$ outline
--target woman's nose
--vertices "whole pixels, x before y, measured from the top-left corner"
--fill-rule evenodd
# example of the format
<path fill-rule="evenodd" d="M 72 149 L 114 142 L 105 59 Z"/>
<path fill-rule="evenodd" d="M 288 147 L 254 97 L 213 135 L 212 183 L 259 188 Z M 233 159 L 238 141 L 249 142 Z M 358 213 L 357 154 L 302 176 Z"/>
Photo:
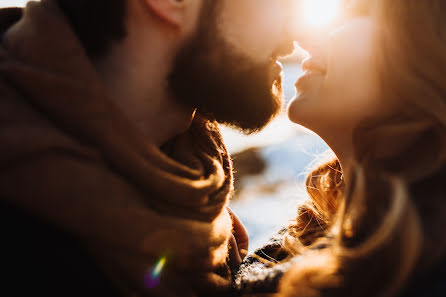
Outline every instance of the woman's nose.
<path fill-rule="evenodd" d="M 326 72 L 328 60 L 327 59 L 327 48 L 324 44 L 308 43 L 299 43 L 299 46 L 307 52 L 309 56 L 301 62 L 303 62 L 302 66 L 304 71 L 309 70 L 317 70 L 322 72 Z"/>

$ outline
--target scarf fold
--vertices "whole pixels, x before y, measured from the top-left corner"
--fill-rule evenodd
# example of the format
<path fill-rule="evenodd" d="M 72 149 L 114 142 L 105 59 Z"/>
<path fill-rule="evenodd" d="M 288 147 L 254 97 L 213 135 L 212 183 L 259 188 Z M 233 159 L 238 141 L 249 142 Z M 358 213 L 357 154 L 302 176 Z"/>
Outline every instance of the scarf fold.
<path fill-rule="evenodd" d="M 29 3 L 21 20 L 5 32 L 0 53 L 0 134 L 3 144 L 0 148 L 0 197 L 16 204 L 78 236 L 90 250 L 106 273 L 129 295 L 146 294 L 161 296 L 194 294 L 204 288 L 226 287 L 229 281 L 225 272 L 228 240 L 232 227 L 231 220 L 225 208 L 232 190 L 232 165 L 216 124 L 198 115 L 194 119 L 189 130 L 169 142 L 171 150 L 168 155 L 151 143 L 130 122 L 106 94 L 95 70 L 57 5 L 51 0 L 44 0 L 40 3 Z M 147 273 L 162 256 L 167 259 L 161 283 L 155 288 L 148 288 Z"/>

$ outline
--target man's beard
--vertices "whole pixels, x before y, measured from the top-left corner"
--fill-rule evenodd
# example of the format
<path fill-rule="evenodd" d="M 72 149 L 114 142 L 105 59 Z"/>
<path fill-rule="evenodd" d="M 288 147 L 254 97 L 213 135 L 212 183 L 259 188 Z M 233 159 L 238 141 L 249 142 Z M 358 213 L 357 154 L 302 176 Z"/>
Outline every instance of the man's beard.
<path fill-rule="evenodd" d="M 202 22 L 200 28 L 179 53 L 175 61 L 173 69 L 169 77 L 169 88 L 178 102 L 188 107 L 197 108 L 198 113 L 219 122 L 243 130 L 246 134 L 258 131 L 265 127 L 281 110 L 282 96 L 282 77 L 277 72 L 277 78 L 273 79 L 274 60 L 261 64 L 252 63 L 249 58 L 237 53 L 219 36 L 218 31 L 210 20 L 212 14 L 207 15 L 208 22 Z"/>

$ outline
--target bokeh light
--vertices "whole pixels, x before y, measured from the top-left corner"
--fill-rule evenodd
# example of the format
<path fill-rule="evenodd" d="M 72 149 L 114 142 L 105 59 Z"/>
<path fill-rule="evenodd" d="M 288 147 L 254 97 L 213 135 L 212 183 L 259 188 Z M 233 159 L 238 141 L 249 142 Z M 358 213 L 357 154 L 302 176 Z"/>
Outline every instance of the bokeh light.
<path fill-rule="evenodd" d="M 161 257 L 154 266 L 149 269 L 146 274 L 144 279 L 146 287 L 149 289 L 152 289 L 158 286 L 160 282 L 163 269 L 165 267 L 167 259 L 166 257 Z"/>

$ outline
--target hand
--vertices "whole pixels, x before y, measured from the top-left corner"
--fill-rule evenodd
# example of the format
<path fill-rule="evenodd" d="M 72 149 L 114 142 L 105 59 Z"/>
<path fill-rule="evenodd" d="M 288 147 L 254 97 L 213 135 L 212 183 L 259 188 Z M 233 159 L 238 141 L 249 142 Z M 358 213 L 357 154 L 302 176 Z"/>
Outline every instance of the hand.
<path fill-rule="evenodd" d="M 247 232 L 244 226 L 240 220 L 228 206 L 227 209 L 232 219 L 233 228 L 231 237 L 229 243 L 230 247 L 229 256 L 229 264 L 231 268 L 235 268 L 240 265 L 243 259 L 247 256 L 249 244 L 249 237 Z"/>

